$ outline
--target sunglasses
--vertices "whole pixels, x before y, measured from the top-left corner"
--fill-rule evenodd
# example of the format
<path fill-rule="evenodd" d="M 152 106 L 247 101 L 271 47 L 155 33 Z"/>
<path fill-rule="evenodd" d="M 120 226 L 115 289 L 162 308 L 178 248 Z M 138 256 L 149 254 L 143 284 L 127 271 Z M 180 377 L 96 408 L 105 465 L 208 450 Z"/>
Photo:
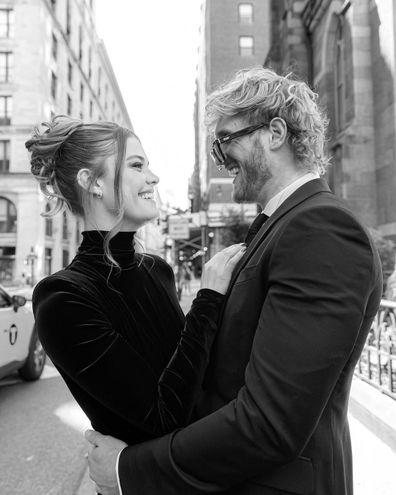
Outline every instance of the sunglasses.
<path fill-rule="evenodd" d="M 223 169 L 226 156 L 222 149 L 221 145 L 237 138 L 250 134 L 263 127 L 268 126 L 267 122 L 247 127 L 235 132 L 222 137 L 218 138 L 213 141 L 211 150 L 210 154 L 216 165 L 219 170 Z"/>

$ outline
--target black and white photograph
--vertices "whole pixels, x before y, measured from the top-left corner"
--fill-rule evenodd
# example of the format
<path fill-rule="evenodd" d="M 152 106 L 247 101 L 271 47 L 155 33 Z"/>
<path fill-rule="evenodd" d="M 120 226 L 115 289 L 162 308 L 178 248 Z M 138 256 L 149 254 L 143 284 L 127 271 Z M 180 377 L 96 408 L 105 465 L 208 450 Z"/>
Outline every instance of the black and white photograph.
<path fill-rule="evenodd" d="M 396 1 L 383 0 L 0 0 L 0 495 L 396 495 L 396 457 Z"/>

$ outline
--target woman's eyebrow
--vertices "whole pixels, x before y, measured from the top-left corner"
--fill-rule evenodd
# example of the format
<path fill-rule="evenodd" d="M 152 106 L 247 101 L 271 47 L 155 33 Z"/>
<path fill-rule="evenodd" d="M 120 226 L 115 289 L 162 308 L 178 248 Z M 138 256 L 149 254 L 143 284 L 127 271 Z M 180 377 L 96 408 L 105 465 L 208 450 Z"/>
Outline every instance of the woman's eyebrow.
<path fill-rule="evenodd" d="M 134 154 L 135 155 L 131 155 L 126 158 L 126 160 L 127 160 L 135 158 L 141 159 L 143 162 L 145 159 L 144 157 L 140 155 Z"/>

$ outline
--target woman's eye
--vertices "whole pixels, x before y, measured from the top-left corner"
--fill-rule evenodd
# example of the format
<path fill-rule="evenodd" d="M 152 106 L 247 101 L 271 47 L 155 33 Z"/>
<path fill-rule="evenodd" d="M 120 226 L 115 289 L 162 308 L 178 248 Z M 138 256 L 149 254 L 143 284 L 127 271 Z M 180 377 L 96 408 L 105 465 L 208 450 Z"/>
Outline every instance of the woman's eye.
<path fill-rule="evenodd" d="M 140 162 L 134 162 L 129 164 L 130 167 L 135 168 L 139 170 L 142 170 L 144 166 L 144 164 Z"/>

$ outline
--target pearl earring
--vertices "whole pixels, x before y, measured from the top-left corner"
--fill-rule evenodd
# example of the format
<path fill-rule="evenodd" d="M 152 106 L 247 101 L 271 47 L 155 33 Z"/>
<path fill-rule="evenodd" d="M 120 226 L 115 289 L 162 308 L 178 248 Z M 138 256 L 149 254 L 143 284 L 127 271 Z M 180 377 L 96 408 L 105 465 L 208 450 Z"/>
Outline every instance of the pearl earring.
<path fill-rule="evenodd" d="M 103 195 L 102 189 L 101 191 L 100 189 L 94 192 L 94 197 L 95 195 L 98 199 L 102 199 Z"/>

